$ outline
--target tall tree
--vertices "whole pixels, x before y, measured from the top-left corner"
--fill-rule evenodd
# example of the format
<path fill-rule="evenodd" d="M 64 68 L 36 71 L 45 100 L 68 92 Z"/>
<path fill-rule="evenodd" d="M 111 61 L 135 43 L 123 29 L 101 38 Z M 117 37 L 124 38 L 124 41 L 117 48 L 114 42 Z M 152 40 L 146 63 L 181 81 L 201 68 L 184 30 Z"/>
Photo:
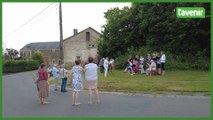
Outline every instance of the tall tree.
<path fill-rule="evenodd" d="M 114 57 L 119 56 L 126 53 L 129 48 L 133 48 L 136 50 L 142 47 L 146 47 L 150 51 L 158 51 L 163 50 L 171 53 L 175 56 L 185 56 L 183 61 L 190 60 L 199 56 L 204 56 L 210 59 L 210 3 L 132 3 L 132 7 L 126 7 L 121 9 L 115 8 L 108 10 L 105 14 L 105 18 L 107 19 L 107 23 L 103 26 L 104 30 L 102 33 L 103 34 L 98 47 L 99 53 L 102 56 L 110 56 Z M 175 8 L 178 7 L 190 7 L 197 6 L 204 7 L 206 11 L 206 18 L 198 19 L 181 19 L 176 17 Z"/>

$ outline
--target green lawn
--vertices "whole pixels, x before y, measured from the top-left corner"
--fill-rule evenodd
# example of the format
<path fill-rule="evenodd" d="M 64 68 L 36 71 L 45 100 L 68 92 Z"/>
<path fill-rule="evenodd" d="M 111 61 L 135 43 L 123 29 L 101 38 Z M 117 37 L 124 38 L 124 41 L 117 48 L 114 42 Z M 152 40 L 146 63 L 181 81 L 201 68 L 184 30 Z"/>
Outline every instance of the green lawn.
<path fill-rule="evenodd" d="M 98 86 L 99 90 L 103 91 L 124 92 L 139 92 L 143 91 L 144 92 L 210 92 L 210 73 L 208 70 L 207 72 L 201 71 L 167 71 L 165 75 L 161 76 L 147 76 L 144 74 L 138 74 L 132 75 L 125 73 L 124 73 L 120 70 L 116 70 L 112 72 L 114 73 L 109 73 L 107 78 L 104 77 L 104 74 L 98 73 L 99 75 L 99 79 Z M 53 83 L 53 80 L 51 78 L 50 83 Z M 70 87 L 70 79 L 68 83 Z"/>

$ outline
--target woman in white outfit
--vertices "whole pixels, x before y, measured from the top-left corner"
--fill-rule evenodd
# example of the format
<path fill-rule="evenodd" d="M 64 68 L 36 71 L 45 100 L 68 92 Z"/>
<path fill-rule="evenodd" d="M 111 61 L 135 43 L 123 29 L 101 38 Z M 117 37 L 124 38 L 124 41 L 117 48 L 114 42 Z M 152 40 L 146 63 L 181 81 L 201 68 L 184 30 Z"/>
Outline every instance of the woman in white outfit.
<path fill-rule="evenodd" d="M 93 63 L 93 58 L 91 57 L 89 57 L 88 60 L 89 63 L 85 65 L 85 71 L 86 85 L 86 89 L 88 89 L 89 99 L 88 103 L 91 104 L 92 104 L 92 96 L 93 90 L 95 91 L 96 95 L 97 103 L 100 103 L 100 99 L 99 92 L 97 88 L 98 76 L 97 72 L 98 68 L 97 64 Z"/>

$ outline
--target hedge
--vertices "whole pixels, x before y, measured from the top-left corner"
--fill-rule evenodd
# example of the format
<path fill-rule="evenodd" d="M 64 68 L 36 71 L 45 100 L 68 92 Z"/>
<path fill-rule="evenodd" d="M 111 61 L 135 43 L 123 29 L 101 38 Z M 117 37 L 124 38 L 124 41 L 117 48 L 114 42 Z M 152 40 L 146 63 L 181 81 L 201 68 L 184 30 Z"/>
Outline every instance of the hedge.
<path fill-rule="evenodd" d="M 34 70 L 38 69 L 39 65 L 39 62 L 35 60 L 7 60 L 3 61 L 3 73 L 13 73 L 27 71 Z"/>

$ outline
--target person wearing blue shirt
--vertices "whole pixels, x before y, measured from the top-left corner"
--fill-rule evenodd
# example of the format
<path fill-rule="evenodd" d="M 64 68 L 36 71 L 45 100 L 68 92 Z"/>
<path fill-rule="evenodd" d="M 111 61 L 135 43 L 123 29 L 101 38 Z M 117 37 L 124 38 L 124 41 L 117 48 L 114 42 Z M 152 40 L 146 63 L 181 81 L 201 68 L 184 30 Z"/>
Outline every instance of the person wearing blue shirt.
<path fill-rule="evenodd" d="M 52 70 L 52 74 L 54 79 L 55 91 L 59 90 L 58 89 L 58 85 L 59 73 L 59 69 L 58 71 L 57 66 L 58 65 L 54 64 Z"/>

